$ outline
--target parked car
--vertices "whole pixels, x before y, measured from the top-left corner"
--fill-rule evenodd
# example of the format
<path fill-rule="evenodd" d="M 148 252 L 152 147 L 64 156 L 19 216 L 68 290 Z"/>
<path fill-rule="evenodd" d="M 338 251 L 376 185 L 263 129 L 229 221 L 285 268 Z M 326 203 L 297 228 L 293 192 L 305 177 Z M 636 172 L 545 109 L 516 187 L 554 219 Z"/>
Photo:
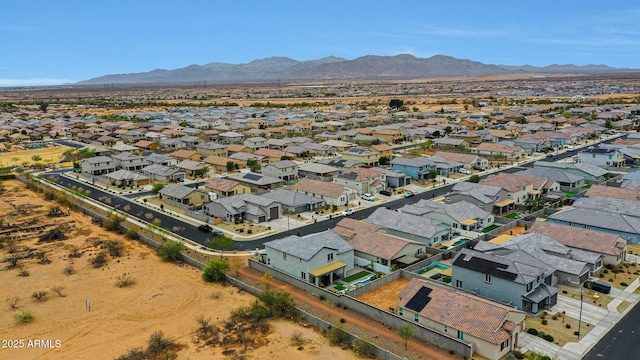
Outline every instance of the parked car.
<path fill-rule="evenodd" d="M 485 167 L 477 165 L 475 165 L 474 164 L 473 169 L 480 171 L 485 171 L 486 169 Z"/>
<path fill-rule="evenodd" d="M 470 175 L 473 173 L 469 170 L 464 168 L 461 168 L 459 171 L 461 174 Z"/>
<path fill-rule="evenodd" d="M 215 232 L 214 230 L 212 234 L 216 237 L 220 237 L 225 235 L 224 234 L 222 231 L 219 230 L 216 230 Z"/>
<path fill-rule="evenodd" d="M 405 198 L 412 197 L 416 194 L 412 193 L 414 192 L 408 191 L 404 193 L 404 196 Z"/>
<path fill-rule="evenodd" d="M 546 156 L 547 158 L 551 158 L 555 155 L 551 153 L 547 153 Z"/>
<path fill-rule="evenodd" d="M 211 226 L 204 224 L 198 226 L 198 230 L 203 231 L 201 232 L 206 232 L 208 233 L 212 231 L 212 230 Z"/>
<path fill-rule="evenodd" d="M 390 196 L 392 195 L 392 192 L 389 190 L 381 190 L 379 193 L 383 195 Z"/>
<path fill-rule="evenodd" d="M 354 210 L 349 208 L 345 209 L 342 213 L 343 216 L 348 216 L 354 214 Z"/>
<path fill-rule="evenodd" d="M 223 173 L 219 175 L 219 178 L 227 178 L 230 176 L 226 173 Z"/>
<path fill-rule="evenodd" d="M 599 281 L 585 281 L 583 286 L 586 288 L 600 292 L 605 294 L 609 294 L 611 290 L 611 285 L 607 283 Z"/>
<path fill-rule="evenodd" d="M 375 199 L 373 195 L 366 193 L 361 196 L 361 199 L 369 201 L 375 201 Z"/>

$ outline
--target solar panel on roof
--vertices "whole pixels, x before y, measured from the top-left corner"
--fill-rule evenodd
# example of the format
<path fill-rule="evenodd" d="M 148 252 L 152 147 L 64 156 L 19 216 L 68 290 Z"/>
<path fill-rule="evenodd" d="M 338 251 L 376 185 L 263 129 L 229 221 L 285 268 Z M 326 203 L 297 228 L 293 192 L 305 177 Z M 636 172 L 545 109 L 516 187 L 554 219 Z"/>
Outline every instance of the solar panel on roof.
<path fill-rule="evenodd" d="M 262 179 L 262 177 L 261 175 L 253 174 L 246 174 L 242 177 L 245 179 L 251 180 L 253 181 L 257 181 L 261 179 Z"/>
<path fill-rule="evenodd" d="M 428 303 L 432 299 L 428 296 L 433 289 L 423 286 L 418 290 L 418 291 L 405 306 L 406 308 L 411 310 L 415 312 L 421 312 Z"/>
<path fill-rule="evenodd" d="M 356 153 L 361 154 L 366 151 L 366 149 L 354 148 L 350 148 L 352 149 L 347 150 L 352 153 Z"/>

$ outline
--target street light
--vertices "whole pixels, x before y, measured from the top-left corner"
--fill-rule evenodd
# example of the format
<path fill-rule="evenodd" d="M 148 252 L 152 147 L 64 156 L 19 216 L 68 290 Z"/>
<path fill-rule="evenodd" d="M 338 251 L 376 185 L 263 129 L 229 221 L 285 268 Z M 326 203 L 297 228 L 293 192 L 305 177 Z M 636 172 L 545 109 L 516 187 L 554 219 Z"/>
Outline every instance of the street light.
<path fill-rule="evenodd" d="M 579 340 L 580 337 L 581 326 L 581 322 L 583 303 L 583 289 L 584 288 L 580 287 L 580 311 L 579 316 L 578 333 L 577 335 Z"/>

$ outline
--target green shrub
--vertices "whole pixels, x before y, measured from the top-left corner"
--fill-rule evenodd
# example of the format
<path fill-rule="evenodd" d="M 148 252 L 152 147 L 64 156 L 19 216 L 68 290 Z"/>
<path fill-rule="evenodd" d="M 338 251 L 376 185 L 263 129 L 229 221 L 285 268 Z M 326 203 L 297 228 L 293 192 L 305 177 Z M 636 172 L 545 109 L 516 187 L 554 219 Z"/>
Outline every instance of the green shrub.
<path fill-rule="evenodd" d="M 554 339 L 551 335 L 545 334 L 543 337 L 543 339 L 549 342 L 553 342 L 554 340 Z"/>
<path fill-rule="evenodd" d="M 542 319 L 542 325 L 547 325 L 548 321 L 546 319 Z"/>
<path fill-rule="evenodd" d="M 527 330 L 528 333 L 532 335 L 536 336 L 538 335 L 538 331 L 535 328 L 531 328 Z"/>
<path fill-rule="evenodd" d="M 336 345 L 347 344 L 350 337 L 349 334 L 342 329 L 338 327 L 334 327 L 330 330 L 329 337 L 331 344 Z"/>
<path fill-rule="evenodd" d="M 203 270 L 202 276 L 205 281 L 212 282 L 220 282 L 226 280 L 226 274 L 230 268 L 230 262 L 225 258 L 215 258 L 208 261 L 207 266 Z"/>
<path fill-rule="evenodd" d="M 566 325 L 565 325 L 567 329 L 570 329 L 571 327 L 571 325 L 567 323 Z"/>
<path fill-rule="evenodd" d="M 556 314 L 555 313 L 552 317 L 553 320 L 557 320 L 558 319 L 558 315 Z"/>
<path fill-rule="evenodd" d="M 18 323 L 27 323 L 31 322 L 35 319 L 33 315 L 30 311 L 26 310 L 21 311 L 21 312 L 14 315 L 14 320 Z"/>
<path fill-rule="evenodd" d="M 177 261 L 182 259 L 182 254 L 181 256 L 182 251 L 186 250 L 186 246 L 182 242 L 174 241 L 168 241 L 161 245 L 158 251 L 159 256 L 165 261 Z"/>
<path fill-rule="evenodd" d="M 515 351 L 512 351 L 512 353 L 515 357 L 515 358 L 520 360 L 525 358 L 525 355 L 521 352 L 517 350 L 513 350 Z"/>
<path fill-rule="evenodd" d="M 621 282 L 620 285 L 624 287 L 627 287 L 629 285 L 627 283 L 623 282 Z"/>
<path fill-rule="evenodd" d="M 343 318 L 341 318 L 340 321 L 340 323 L 346 323 L 346 320 Z"/>
<path fill-rule="evenodd" d="M 574 331 L 574 333 L 573 334 L 577 336 L 579 335 L 579 331 Z"/>

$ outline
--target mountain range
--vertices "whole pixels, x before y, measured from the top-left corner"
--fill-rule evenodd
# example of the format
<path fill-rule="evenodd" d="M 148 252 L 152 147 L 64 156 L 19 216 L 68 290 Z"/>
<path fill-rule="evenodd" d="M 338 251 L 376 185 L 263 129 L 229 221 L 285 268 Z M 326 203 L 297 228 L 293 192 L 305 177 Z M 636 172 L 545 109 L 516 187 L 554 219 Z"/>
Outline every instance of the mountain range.
<path fill-rule="evenodd" d="M 331 56 L 309 61 L 299 61 L 285 57 L 274 57 L 252 61 L 246 64 L 232 64 L 215 62 L 204 65 L 192 65 L 174 70 L 156 69 L 149 72 L 107 75 L 76 83 L 81 85 L 114 84 L 190 83 L 195 82 L 228 83 L 305 80 L 310 81 L 335 80 L 363 80 L 408 79 L 461 76 L 480 76 L 506 74 L 549 74 L 572 73 L 585 74 L 619 72 L 639 70 L 613 68 L 605 65 L 590 65 L 580 66 L 569 64 L 538 67 L 528 65 L 516 66 L 495 65 L 441 55 L 436 55 L 429 58 L 418 58 L 412 55 L 402 54 L 393 56 L 382 56 L 368 55 L 352 60 Z"/>

